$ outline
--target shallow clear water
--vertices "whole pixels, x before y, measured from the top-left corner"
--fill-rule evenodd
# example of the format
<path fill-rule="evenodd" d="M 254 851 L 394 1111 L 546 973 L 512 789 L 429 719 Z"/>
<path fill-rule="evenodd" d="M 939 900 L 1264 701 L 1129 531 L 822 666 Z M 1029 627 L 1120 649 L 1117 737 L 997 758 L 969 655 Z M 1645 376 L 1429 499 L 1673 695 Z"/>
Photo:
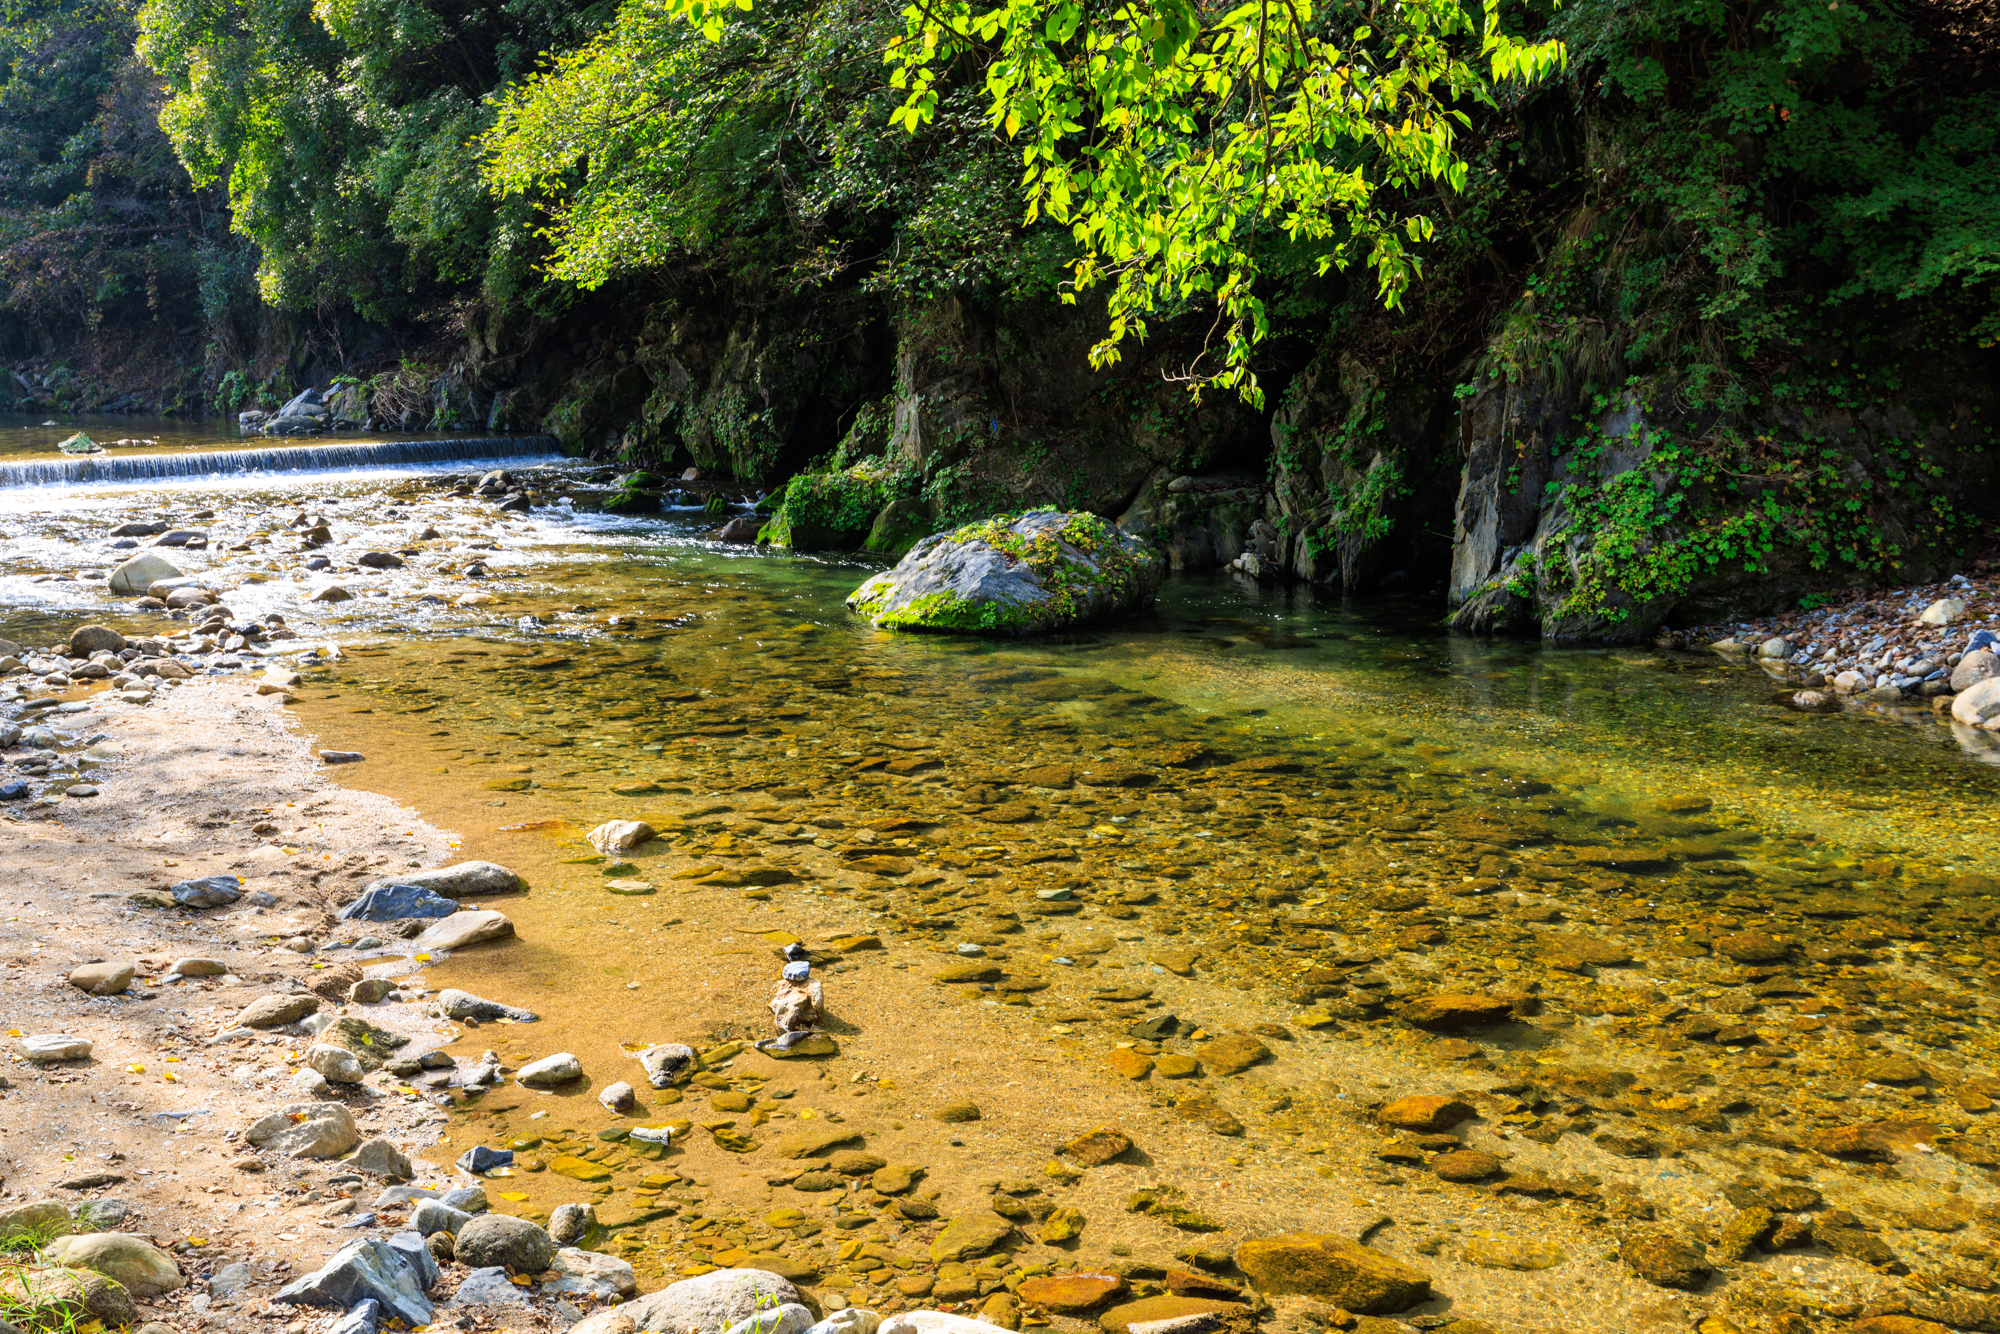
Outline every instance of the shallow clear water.
<path fill-rule="evenodd" d="M 420 688 L 442 718 L 491 729 L 529 693 L 561 702 L 547 728 L 599 729 L 607 700 L 631 710 L 614 734 L 645 746 L 671 737 L 679 708 L 648 699 L 649 683 L 754 690 L 838 729 L 903 728 L 997 719 L 1073 732 L 1086 753 L 1199 741 L 1219 755 L 1268 749 L 1320 764 L 1359 748 L 1401 799 L 1481 808 L 1511 780 L 1546 786 L 1565 827 L 1597 832 L 1659 796 L 1695 792 L 1775 833 L 1816 843 L 1816 856 L 1895 850 L 1932 858 L 1937 873 L 1996 866 L 1990 810 L 2000 779 L 1958 735 L 1915 709 L 1807 716 L 1780 706 L 1781 687 L 1757 669 L 1696 655 L 1562 648 L 1445 636 L 1428 605 L 1345 604 L 1308 589 L 1262 585 L 1228 575 L 1170 578 L 1152 615 L 1053 641 L 989 641 L 882 634 L 853 619 L 841 602 L 871 567 L 852 558 L 773 555 L 710 540 L 715 518 L 695 512 L 631 519 L 550 506 L 523 517 L 441 491 L 434 475 L 478 470 L 459 463 L 393 470 L 113 487 L 0 489 L 0 636 L 45 644 L 86 615 L 136 632 L 162 623 L 105 595 L 100 573 L 138 549 L 102 536 L 125 519 L 155 519 L 208 532 L 207 551 L 160 551 L 182 571 L 209 577 L 242 615 L 282 614 L 303 637 L 369 645 L 385 689 Z M 497 699 L 487 678 L 436 672 L 439 656 L 472 638 L 499 654 L 558 653 L 564 664 L 504 670 Z M 335 541 L 326 551 L 299 552 L 286 525 L 301 514 L 330 521 Z M 353 556 L 365 551 L 412 551 L 401 570 L 353 569 Z M 356 596 L 336 605 L 307 600 L 336 582 Z M 646 757 L 617 752 L 590 760 L 617 769 Z M 886 705 L 890 699 L 924 700 L 921 719 Z M 303 569 L 312 556 L 330 557 L 331 569 Z M 462 574 L 476 560 L 488 577 Z"/>
<path fill-rule="evenodd" d="M 2000 1058 L 2000 1032 L 1976 1012 L 2000 967 L 1991 939 L 2000 772 L 1919 711 L 1795 714 L 1760 669 L 1707 657 L 1452 639 L 1427 605 L 1355 605 L 1224 576 L 1169 579 L 1153 613 L 1098 631 L 1028 642 L 882 634 L 841 605 L 872 567 L 851 558 L 782 556 L 713 542 L 714 515 L 621 518 L 550 505 L 519 517 L 437 487 L 465 466 L 0 494 L 0 637 L 47 645 L 86 619 L 140 634 L 187 627 L 107 598 L 100 573 L 124 555 L 104 533 L 131 518 L 205 530 L 209 548 L 161 553 L 214 584 L 241 616 L 283 615 L 302 637 L 278 649 L 339 643 L 343 659 L 309 666 L 294 710 L 320 746 L 365 754 L 341 779 L 403 800 L 533 886 L 501 901 L 519 937 L 434 962 L 424 977 L 541 1010 L 532 1031 L 482 1027 L 455 1046 L 462 1062 L 490 1043 L 513 1064 L 556 1049 L 577 1053 L 596 1082 L 635 1075 L 630 1053 L 655 1040 L 757 1036 L 774 941 L 876 932 L 896 950 L 833 965 L 844 1063 L 934 1081 L 944 1057 L 908 1046 L 907 1010 L 863 1009 L 908 990 L 906 962 L 974 942 L 1009 969 L 998 989 L 920 987 L 966 1009 L 925 1013 L 926 1034 L 978 1046 L 990 1101 L 1033 1061 L 1078 1071 L 1164 1013 L 1189 1022 L 1152 1050 L 1210 1060 L 1193 1036 L 1256 1016 L 1315 1028 L 1281 1055 L 1287 1097 L 1225 1161 L 1271 1219 L 1332 1231 L 1319 1159 L 1354 1109 L 1343 1086 L 1465 1079 L 1469 1071 L 1684 1067 L 1664 1088 L 1784 1086 L 1774 1106 L 1838 1097 L 1845 1116 L 1897 1113 L 1904 1095 L 1855 1078 L 1863 1050 L 1826 1012 L 1866 1005 L 1896 1041 L 1954 1068 Z M 476 1142 L 601 1154 L 602 1109 L 581 1089 L 532 1104 L 509 1093 L 462 1100 L 443 1160 Z M 1389 1026 L 1380 1003 L 1394 993 L 1524 987 L 1553 1018 L 1461 1040 Z M 713 1248 L 655 1215 L 641 1166 L 594 1190 L 649 1288 Z M 1525 1298 L 1536 1316 L 1580 1328 L 1654 1328 L 1599 1309 L 1614 1276 L 1579 1259 Z M 1698 1181 L 1681 1157 L 1605 1160 L 1584 1165 L 1644 1185 L 1683 1212 L 1710 1209 L 1718 1159 Z M 1743 928 L 1799 941 L 1801 983 L 1710 954 L 1706 941 Z M 768 1164 L 752 1160 L 738 1182 L 698 1143 L 684 1151 L 728 1209 L 761 1215 Z M 588 855 L 582 832 L 612 817 L 649 819 L 663 833 L 616 868 Z M 1731 1020 L 1757 1011 L 1762 1037 L 1689 1046 L 1664 1026 L 1709 1007 Z M 544 1211 L 577 1197 L 575 1180 L 530 1166 L 501 1192 L 509 1207 Z M 931 1123 L 871 1130 L 870 1148 L 933 1163 L 955 1190 Z M 1019 1175 L 1048 1151 L 1039 1121 L 973 1174 Z M 1493 1279 L 1460 1266 L 1450 1283 L 1470 1314 L 1505 1312 Z M 1148 1152 L 1214 1176 L 1213 1137 L 1180 1147 L 1154 1124 Z M 332 544 L 300 551 L 297 516 L 326 519 Z M 1055 1077 L 1034 1096 L 1068 1105 L 1091 1080 Z M 1120 1205 L 1103 1193 L 1091 1234 L 1118 1239 Z M 405 551 L 400 569 L 356 568 L 367 551 Z M 330 860 L 300 825 L 285 854 Z M 660 1094 L 645 1116 L 701 1114 Z M 1412 1195 L 1394 1206 L 1410 1227 L 1428 1206 Z M 334 583 L 356 596 L 332 605 L 309 599 Z M 1239 1103 L 1258 1085 L 1208 1081 Z M 605 874 L 645 877 L 629 898 Z"/>

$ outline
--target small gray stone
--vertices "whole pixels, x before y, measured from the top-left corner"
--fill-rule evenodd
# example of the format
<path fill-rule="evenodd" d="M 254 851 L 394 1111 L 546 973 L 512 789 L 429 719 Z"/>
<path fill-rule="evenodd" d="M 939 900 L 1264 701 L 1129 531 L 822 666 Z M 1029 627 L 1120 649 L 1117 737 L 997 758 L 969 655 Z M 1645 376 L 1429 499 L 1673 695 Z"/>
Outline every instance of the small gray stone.
<path fill-rule="evenodd" d="M 337 1084 L 356 1084 L 361 1082 L 367 1073 L 358 1055 L 346 1048 L 322 1044 L 315 1044 L 307 1049 L 304 1058 L 305 1064 L 330 1082 Z"/>
<path fill-rule="evenodd" d="M 380 1321 L 380 1304 L 372 1298 L 357 1303 L 338 1321 L 328 1330 L 326 1334 L 376 1334 Z"/>
<path fill-rule="evenodd" d="M 235 876 L 218 875 L 177 883 L 170 888 L 169 893 L 176 902 L 185 907 L 203 909 L 226 906 L 235 903 L 241 896 L 241 879 Z"/>
<path fill-rule="evenodd" d="M 129 962 L 118 961 L 79 965 L 70 972 L 67 979 L 72 986 L 93 996 L 112 996 L 124 993 L 130 986 L 136 975 L 136 966 Z"/>
<path fill-rule="evenodd" d="M 80 1201 L 71 1208 L 72 1215 L 81 1228 L 92 1231 L 115 1231 L 133 1213 L 132 1208 L 124 1201 L 113 1198 Z"/>
<path fill-rule="evenodd" d="M 330 1158 L 342 1156 L 357 1147 L 359 1136 L 350 1113 L 339 1103 L 317 1102 L 290 1105 L 253 1123 L 246 1131 L 244 1138 L 260 1148 L 295 1158 Z"/>
<path fill-rule="evenodd" d="M 693 1071 L 696 1055 L 692 1048 L 683 1044 L 657 1044 L 639 1053 L 637 1058 L 646 1072 L 649 1082 L 653 1087 L 662 1089 L 671 1087 Z"/>
<path fill-rule="evenodd" d="M 522 1273 L 538 1273 L 548 1269 L 557 1249 L 548 1233 L 532 1222 L 515 1216 L 489 1213 L 475 1217 L 455 1231 L 455 1250 L 460 1262 L 473 1268 L 496 1266 Z"/>
<path fill-rule="evenodd" d="M 555 1087 L 581 1079 L 584 1072 L 577 1057 L 567 1052 L 559 1052 L 530 1063 L 520 1068 L 517 1077 L 522 1086 L 533 1088 Z"/>
<path fill-rule="evenodd" d="M 257 1271 L 249 1263 L 237 1262 L 223 1267 L 211 1278 L 209 1286 L 211 1295 L 218 1298 L 225 1298 L 233 1296 L 257 1281 L 258 1277 Z"/>
<path fill-rule="evenodd" d="M 419 1202 L 413 1212 L 410 1221 L 411 1227 L 420 1234 L 427 1237 L 438 1232 L 448 1232 L 455 1235 L 464 1225 L 472 1220 L 471 1214 L 447 1205 L 436 1199 L 426 1199 Z"/>
<path fill-rule="evenodd" d="M 618 1113 L 630 1111 L 636 1104 L 636 1090 L 629 1083 L 618 1081 L 607 1086 L 599 1095 L 599 1102 L 609 1110 Z"/>
<path fill-rule="evenodd" d="M 487 1212 L 490 1208 L 489 1199 L 482 1187 L 476 1185 L 455 1188 L 444 1193 L 440 1198 L 442 1203 L 470 1214 L 479 1214 Z"/>
<path fill-rule="evenodd" d="M 597 1223 L 592 1205 L 580 1203 L 566 1203 L 556 1207 L 552 1213 L 548 1230 L 552 1239 L 558 1246 L 565 1247 L 576 1245 L 582 1241 Z"/>
<path fill-rule="evenodd" d="M 243 1027 L 266 1029 L 296 1023 L 318 1012 L 320 1005 L 319 998 L 309 993 L 296 994 L 275 994 L 262 997 L 248 1005 L 237 1017 L 237 1023 Z"/>
<path fill-rule="evenodd" d="M 503 1266 L 476 1268 L 462 1280 L 450 1304 L 455 1307 L 496 1306 L 509 1305 L 532 1306 L 531 1300 L 525 1291 L 511 1283 Z"/>
<path fill-rule="evenodd" d="M 387 1140 L 378 1138 L 364 1142 L 346 1164 L 355 1170 L 378 1176 L 408 1181 L 415 1175 L 408 1157 Z"/>
<path fill-rule="evenodd" d="M 94 1045 L 88 1040 L 68 1035 L 44 1033 L 25 1036 L 16 1043 L 18 1053 L 30 1063 L 43 1064 L 89 1058 Z"/>
<path fill-rule="evenodd" d="M 572 1248 L 564 1248 L 557 1251 L 550 1267 L 561 1277 L 542 1286 L 543 1295 L 587 1296 L 601 1303 L 615 1303 L 635 1295 L 637 1291 L 636 1277 L 629 1263 L 609 1255 Z"/>

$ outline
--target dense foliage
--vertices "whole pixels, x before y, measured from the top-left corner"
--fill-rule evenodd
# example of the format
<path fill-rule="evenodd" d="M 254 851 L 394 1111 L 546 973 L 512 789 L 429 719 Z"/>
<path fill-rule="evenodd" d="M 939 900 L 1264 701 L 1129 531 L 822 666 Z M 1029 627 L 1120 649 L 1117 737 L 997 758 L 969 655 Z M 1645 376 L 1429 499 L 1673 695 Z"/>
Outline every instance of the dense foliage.
<path fill-rule="evenodd" d="M 13 355 L 43 351 L 45 345 L 113 326 L 165 320 L 182 327 L 199 288 L 226 289 L 231 261 L 225 215 L 195 194 L 158 128 L 157 82 L 133 53 L 132 14 L 122 0 L 11 0 L 0 7 L 0 306 L 11 318 L 5 342 Z"/>
<path fill-rule="evenodd" d="M 224 182 L 236 229 L 259 247 L 258 283 L 264 299 L 282 308 L 341 301 L 373 320 L 397 321 L 465 285 L 476 285 L 500 303 L 530 298 L 532 245 L 519 213 L 495 207 L 483 190 L 469 142 L 491 122 L 490 94 L 527 74 L 545 52 L 585 41 L 609 15 L 608 6 L 549 0 L 321 0 L 148 0 L 139 14 L 141 52 L 168 89 L 161 122 L 197 183 Z"/>

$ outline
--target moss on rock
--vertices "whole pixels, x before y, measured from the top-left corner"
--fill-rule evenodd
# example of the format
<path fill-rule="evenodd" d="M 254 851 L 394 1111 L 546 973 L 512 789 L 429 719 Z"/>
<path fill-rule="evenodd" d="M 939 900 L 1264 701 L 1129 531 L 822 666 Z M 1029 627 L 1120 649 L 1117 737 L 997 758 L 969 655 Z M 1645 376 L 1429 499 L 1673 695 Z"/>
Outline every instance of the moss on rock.
<path fill-rule="evenodd" d="M 884 629 L 985 634 L 1023 634 L 1065 629 L 1138 610 L 1152 603 L 1163 562 L 1145 543 L 1093 514 L 1046 509 L 993 518 L 923 540 L 893 569 L 869 580 L 848 599 L 848 607 Z"/>

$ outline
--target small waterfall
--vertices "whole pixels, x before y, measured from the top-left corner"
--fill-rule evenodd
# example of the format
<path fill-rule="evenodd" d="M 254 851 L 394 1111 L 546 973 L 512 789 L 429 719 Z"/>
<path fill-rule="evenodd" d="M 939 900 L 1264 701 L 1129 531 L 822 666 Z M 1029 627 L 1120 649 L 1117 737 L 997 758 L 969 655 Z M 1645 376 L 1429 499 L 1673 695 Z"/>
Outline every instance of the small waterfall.
<path fill-rule="evenodd" d="M 551 436 L 516 436 L 341 444 L 306 444 L 258 449 L 117 457 L 107 454 L 68 459 L 0 464 L 0 488 L 155 481 L 268 473 L 329 472 L 398 465 L 490 461 L 498 465 L 530 458 L 553 460 L 560 457 L 559 443 Z"/>

